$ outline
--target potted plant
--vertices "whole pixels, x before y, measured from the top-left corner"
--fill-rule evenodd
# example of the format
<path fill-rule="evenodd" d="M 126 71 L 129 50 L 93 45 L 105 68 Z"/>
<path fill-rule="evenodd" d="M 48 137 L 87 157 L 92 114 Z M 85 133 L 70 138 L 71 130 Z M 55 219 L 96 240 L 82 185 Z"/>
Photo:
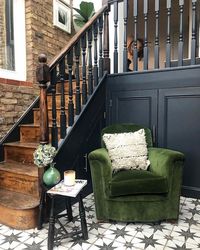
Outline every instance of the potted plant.
<path fill-rule="evenodd" d="M 49 144 L 45 144 L 43 145 L 39 145 L 35 151 L 34 150 L 33 156 L 34 160 L 34 164 L 38 166 L 40 168 L 44 168 L 48 167 L 48 169 L 44 172 L 43 177 L 43 182 L 48 186 L 52 186 L 58 183 L 60 180 L 61 179 L 59 171 L 55 168 L 55 164 L 53 161 L 55 156 L 57 152 L 55 148 Z"/>
<path fill-rule="evenodd" d="M 73 22 L 74 20 L 74 27 L 76 32 L 80 30 L 92 17 L 95 13 L 94 4 L 92 2 L 88 2 L 82 1 L 79 6 L 81 8 L 72 8 L 79 14 L 75 14 L 73 15 L 74 17 Z"/>

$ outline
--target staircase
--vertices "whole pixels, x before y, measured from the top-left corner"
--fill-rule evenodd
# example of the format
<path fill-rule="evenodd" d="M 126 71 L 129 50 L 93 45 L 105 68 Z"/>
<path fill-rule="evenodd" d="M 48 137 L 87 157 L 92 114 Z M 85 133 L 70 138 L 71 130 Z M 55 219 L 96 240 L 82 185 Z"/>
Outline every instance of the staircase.
<path fill-rule="evenodd" d="M 28 229 L 36 227 L 38 209 L 39 199 L 38 173 L 38 169 L 33 163 L 33 153 L 38 144 L 35 128 L 32 129 L 31 132 L 27 133 L 27 126 L 20 126 L 20 141 L 8 143 L 4 143 L 4 162 L 0 162 L 0 212 L 1 214 L 0 219 L 0 223 L 17 229 Z M 30 134 L 30 142 L 29 139 L 28 134 Z"/>
<path fill-rule="evenodd" d="M 18 229 L 29 229 L 37 226 L 37 222 L 39 199 L 38 169 L 38 167 L 33 164 L 33 152 L 39 144 L 40 136 L 40 117 L 39 108 L 33 108 L 33 123 L 29 124 L 20 124 L 20 140 L 18 141 L 6 143 L 4 145 L 4 162 L 0 162 L 0 223 Z M 51 142 L 52 109 L 51 111 L 52 98 L 51 94 L 47 94 L 48 106 L 49 128 L 49 136 Z M 57 88 L 58 93 L 56 94 L 57 110 L 58 135 L 60 130 L 60 122 L 59 118 L 60 110 L 60 103 L 61 95 L 59 92 L 59 84 Z M 67 94 L 65 94 L 65 102 L 68 103 L 69 98 Z M 68 85 L 66 81 L 65 93 L 67 93 Z"/>
<path fill-rule="evenodd" d="M 61 174 L 66 166 L 82 166 L 88 158 L 84 156 L 90 148 L 88 147 L 86 152 L 85 142 L 92 145 L 89 141 L 94 133 L 96 137 L 97 131 L 101 128 L 100 124 L 103 116 L 105 104 L 102 98 L 104 89 L 97 86 L 99 82 L 105 75 L 103 72 L 103 48 L 102 44 L 103 24 L 103 17 L 108 8 L 105 5 L 71 40 L 71 41 L 49 65 L 42 58 L 39 64 L 40 68 L 40 72 L 38 81 L 42 90 L 44 95 L 37 99 L 8 133 L 3 139 L 0 144 L 0 223 L 16 229 L 29 229 L 37 227 L 38 215 L 38 208 L 40 197 L 40 192 L 38 167 L 33 162 L 33 153 L 41 141 L 41 135 L 44 130 L 41 126 L 44 116 L 48 112 L 48 119 L 45 118 L 49 129 L 49 137 L 44 143 L 50 142 L 53 146 L 58 147 L 58 153 L 55 158 L 56 164 Z M 99 27 L 100 37 L 100 54 L 98 59 L 97 55 L 97 33 L 90 28 L 100 23 Z M 92 31 L 94 34 L 95 45 L 94 66 L 92 63 Z M 81 169 L 78 173 L 78 178 L 85 177 Z M 47 107 L 45 103 L 45 110 L 38 107 L 44 105 L 47 98 Z M 88 62 L 86 62 L 86 47 L 88 50 Z M 46 87 L 50 77 L 50 89 Z M 96 92 L 99 97 L 95 99 Z M 72 71 L 72 66 L 77 69 Z M 82 72 L 78 73 L 81 66 Z M 76 123 L 81 120 L 81 125 Z M 88 103 L 92 103 L 88 109 Z M 99 69 L 97 65 L 97 60 L 99 63 Z M 63 77 L 68 74 L 68 78 Z"/>

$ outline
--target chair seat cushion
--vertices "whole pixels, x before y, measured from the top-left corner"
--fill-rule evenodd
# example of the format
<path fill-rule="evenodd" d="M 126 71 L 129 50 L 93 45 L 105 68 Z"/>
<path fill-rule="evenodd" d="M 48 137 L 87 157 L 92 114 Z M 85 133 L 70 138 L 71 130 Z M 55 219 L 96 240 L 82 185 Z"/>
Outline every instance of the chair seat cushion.
<path fill-rule="evenodd" d="M 110 190 L 110 194 L 108 194 L 112 197 L 117 196 L 131 195 L 138 194 L 166 194 L 168 191 L 168 182 L 166 177 L 161 176 L 157 175 L 150 171 L 140 170 L 125 170 L 115 173 L 112 178 L 112 179 L 109 184 Z"/>

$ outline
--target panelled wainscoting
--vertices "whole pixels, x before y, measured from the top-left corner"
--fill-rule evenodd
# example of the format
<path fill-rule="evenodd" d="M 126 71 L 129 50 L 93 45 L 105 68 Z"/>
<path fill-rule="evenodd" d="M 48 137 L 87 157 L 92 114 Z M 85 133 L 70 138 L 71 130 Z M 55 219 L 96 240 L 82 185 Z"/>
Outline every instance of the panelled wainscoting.
<path fill-rule="evenodd" d="M 200 87 L 199 83 L 200 67 L 178 69 L 170 69 L 166 71 L 158 71 L 123 74 L 113 76 L 109 76 L 106 80 L 107 94 L 107 124 L 120 123 L 134 123 L 143 125 L 152 129 L 154 145 L 159 147 L 170 148 L 184 153 L 186 158 L 184 169 L 183 178 L 182 194 L 191 197 L 200 197 L 200 183 L 199 178 L 200 174 L 200 170 L 199 166 L 200 158 L 198 151 L 200 147 L 200 142 L 198 138 L 200 131 L 199 123 L 200 113 L 199 109 L 200 103 Z"/>

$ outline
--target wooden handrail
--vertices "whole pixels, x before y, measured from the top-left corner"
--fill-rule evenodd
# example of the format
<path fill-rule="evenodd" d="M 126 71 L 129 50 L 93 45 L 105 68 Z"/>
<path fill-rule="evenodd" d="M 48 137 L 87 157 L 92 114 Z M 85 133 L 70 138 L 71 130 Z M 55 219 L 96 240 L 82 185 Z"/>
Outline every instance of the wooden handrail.
<path fill-rule="evenodd" d="M 82 27 L 80 31 L 76 33 L 66 46 L 62 49 L 60 53 L 53 58 L 49 64 L 50 71 L 67 53 L 77 42 L 88 29 L 108 8 L 108 7 L 109 6 L 105 5 L 87 22 L 83 27 Z"/>

